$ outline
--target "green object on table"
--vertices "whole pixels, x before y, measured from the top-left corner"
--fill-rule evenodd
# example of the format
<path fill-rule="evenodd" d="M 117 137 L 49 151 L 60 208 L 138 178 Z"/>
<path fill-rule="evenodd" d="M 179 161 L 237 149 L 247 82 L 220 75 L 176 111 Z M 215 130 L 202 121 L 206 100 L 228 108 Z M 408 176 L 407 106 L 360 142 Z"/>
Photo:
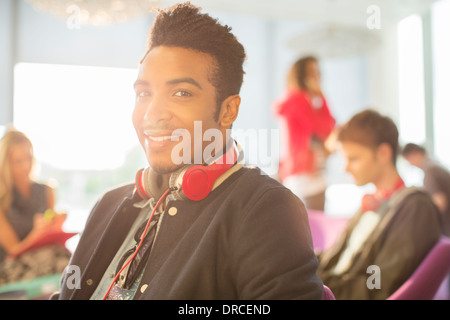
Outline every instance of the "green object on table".
<path fill-rule="evenodd" d="M 47 297 L 52 293 L 58 290 L 60 286 L 61 274 L 54 274 L 52 275 L 42 276 L 34 279 L 6 284 L 7 285 L 0 286 L 0 300 L 2 296 L 6 296 L 9 291 L 13 297 L 15 292 L 24 291 L 25 295 L 23 298 L 28 300 L 43 297 Z"/>

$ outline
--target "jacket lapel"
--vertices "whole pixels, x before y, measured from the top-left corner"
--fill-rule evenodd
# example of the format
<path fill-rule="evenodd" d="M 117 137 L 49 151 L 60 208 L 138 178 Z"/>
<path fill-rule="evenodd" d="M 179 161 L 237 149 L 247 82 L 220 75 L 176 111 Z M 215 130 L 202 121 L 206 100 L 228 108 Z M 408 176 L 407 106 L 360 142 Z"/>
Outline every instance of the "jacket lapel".
<path fill-rule="evenodd" d="M 376 228 L 374 229 L 355 255 L 354 259 L 355 263 L 350 269 L 354 272 L 358 273 L 362 271 L 365 272 L 367 267 L 367 263 L 374 258 L 369 256 L 374 252 L 379 252 L 380 246 L 387 230 L 393 219 L 397 215 L 398 207 L 406 197 L 412 193 L 417 189 L 413 188 L 406 188 L 392 195 L 392 196 L 389 200 L 387 210 L 382 216 L 380 221 Z"/>
<path fill-rule="evenodd" d="M 99 283 L 105 272 L 128 233 L 132 225 L 141 210 L 133 206 L 136 201 L 136 199 L 127 196 L 118 206 L 100 239 L 81 277 L 81 285 L 86 290 L 74 290 L 71 299 L 89 299 L 95 289 Z M 92 283 L 89 285 L 86 283 Z"/>

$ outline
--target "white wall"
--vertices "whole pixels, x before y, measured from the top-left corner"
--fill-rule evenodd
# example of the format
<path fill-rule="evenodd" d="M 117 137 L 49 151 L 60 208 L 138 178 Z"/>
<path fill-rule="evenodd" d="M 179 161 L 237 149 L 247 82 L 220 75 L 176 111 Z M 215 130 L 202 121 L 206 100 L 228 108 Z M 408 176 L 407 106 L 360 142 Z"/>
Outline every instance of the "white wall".
<path fill-rule="evenodd" d="M 152 21 L 151 17 L 135 20 L 127 23 L 106 27 L 93 27 L 83 26 L 79 29 L 72 30 L 67 27 L 66 20 L 56 18 L 48 14 L 37 11 L 26 2 L 20 0 L 18 10 L 17 47 L 17 61 L 27 62 L 104 66 L 117 67 L 136 67 L 145 50 L 148 31 Z"/>
<path fill-rule="evenodd" d="M 12 118 L 12 103 L 13 105 L 12 96 L 13 88 L 12 84 L 13 64 L 13 42 L 14 28 L 13 19 L 14 17 L 12 4 L 14 0 L 4 0 L 0 2 L 0 125 L 9 123 Z"/>
<path fill-rule="evenodd" d="M 395 26 L 389 26 L 382 30 L 382 42 L 380 47 L 372 52 L 367 56 L 368 62 L 368 84 L 369 92 L 368 94 L 369 104 L 383 113 L 391 117 L 398 122 L 398 75 L 397 52 L 397 31 Z"/>
<path fill-rule="evenodd" d="M 42 12 L 38 12 L 24 0 L 0 0 L 0 124 L 7 124 L 13 122 L 13 68 L 15 63 L 24 62 L 102 66 L 136 68 L 140 59 L 145 51 L 148 32 L 152 22 L 152 17 L 144 18 L 106 28 L 81 27 L 81 29 L 69 30 L 64 19 L 58 19 Z"/>

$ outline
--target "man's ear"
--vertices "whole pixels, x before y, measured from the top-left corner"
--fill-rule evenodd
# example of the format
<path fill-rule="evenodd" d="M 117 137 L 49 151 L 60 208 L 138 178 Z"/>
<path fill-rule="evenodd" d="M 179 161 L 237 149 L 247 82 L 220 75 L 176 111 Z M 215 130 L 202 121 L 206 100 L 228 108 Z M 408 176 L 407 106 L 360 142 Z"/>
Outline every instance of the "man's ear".
<path fill-rule="evenodd" d="M 239 95 L 234 95 L 227 97 L 222 103 L 218 121 L 221 127 L 227 128 L 231 127 L 231 126 L 238 116 L 240 103 L 241 103 L 241 99 Z"/>
<path fill-rule="evenodd" d="M 393 151 L 391 146 L 387 143 L 382 143 L 378 146 L 377 151 L 377 153 L 378 159 L 382 161 L 384 163 L 392 163 Z"/>

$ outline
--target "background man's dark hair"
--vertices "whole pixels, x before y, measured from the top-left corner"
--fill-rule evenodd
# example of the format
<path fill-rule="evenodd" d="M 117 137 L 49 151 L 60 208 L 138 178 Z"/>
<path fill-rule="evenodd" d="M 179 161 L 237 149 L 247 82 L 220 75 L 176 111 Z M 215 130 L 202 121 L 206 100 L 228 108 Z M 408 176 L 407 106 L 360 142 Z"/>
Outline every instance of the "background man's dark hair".
<path fill-rule="evenodd" d="M 212 84 L 216 89 L 216 100 L 217 104 L 216 121 L 218 118 L 221 103 L 228 97 L 232 95 L 239 94 L 243 81 L 244 72 L 243 69 L 243 64 L 246 58 L 246 54 L 243 46 L 231 32 L 231 28 L 225 25 L 221 25 L 218 21 L 207 14 L 200 13 L 200 8 L 193 5 L 188 2 L 175 5 L 164 10 L 160 10 L 155 19 L 154 23 L 150 32 L 147 55 L 150 50 L 158 46 L 180 47 L 199 51 L 208 54 L 214 58 L 215 62 L 214 70 L 211 70 L 210 80 Z"/>
<path fill-rule="evenodd" d="M 418 152 L 424 154 L 426 154 L 426 149 L 423 147 L 419 145 L 412 143 L 407 143 L 402 150 L 402 155 L 405 156 L 406 156 L 412 153 L 413 152 Z"/>
<path fill-rule="evenodd" d="M 398 142 L 398 138 L 399 136 L 397 127 L 391 118 L 382 115 L 375 110 L 367 109 L 353 116 L 340 130 L 338 136 L 338 141 L 344 142 L 348 141 L 360 144 L 370 148 L 376 149 L 380 145 L 383 143 L 387 143 L 392 148 L 392 160 L 395 166 L 399 149 Z"/>

